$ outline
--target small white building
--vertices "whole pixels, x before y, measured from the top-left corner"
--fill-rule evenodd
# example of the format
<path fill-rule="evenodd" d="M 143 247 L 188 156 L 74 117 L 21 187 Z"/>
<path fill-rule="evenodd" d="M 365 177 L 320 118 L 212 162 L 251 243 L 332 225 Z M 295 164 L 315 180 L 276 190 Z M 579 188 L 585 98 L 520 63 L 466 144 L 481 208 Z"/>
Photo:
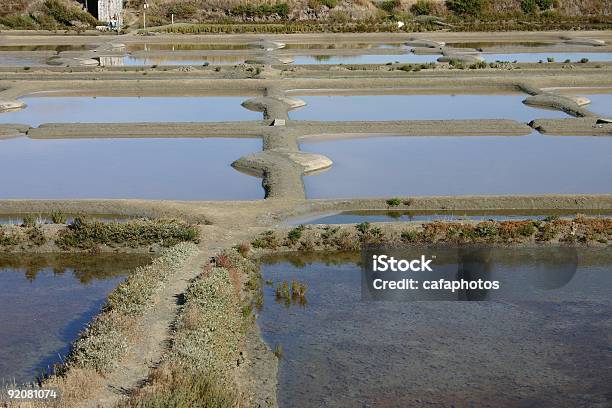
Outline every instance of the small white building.
<path fill-rule="evenodd" d="M 114 26 L 118 28 L 122 27 L 123 23 L 123 0 L 79 0 L 79 1 L 87 11 L 100 21 L 107 24 L 114 22 Z"/>
<path fill-rule="evenodd" d="M 98 14 L 97 18 L 101 21 L 106 23 L 115 22 L 117 27 L 121 27 L 123 24 L 123 0 L 98 0 Z M 89 0 L 94 1 L 96 0 Z"/>

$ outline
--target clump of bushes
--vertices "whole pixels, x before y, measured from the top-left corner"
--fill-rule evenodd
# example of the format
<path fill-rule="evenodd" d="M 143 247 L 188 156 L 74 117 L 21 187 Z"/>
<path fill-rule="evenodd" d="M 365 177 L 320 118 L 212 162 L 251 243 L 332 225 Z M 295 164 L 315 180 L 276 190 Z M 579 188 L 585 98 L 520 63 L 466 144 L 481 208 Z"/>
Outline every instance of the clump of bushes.
<path fill-rule="evenodd" d="M 270 249 L 274 249 L 280 246 L 280 241 L 272 229 L 264 232 L 251 243 L 253 248 Z"/>
<path fill-rule="evenodd" d="M 287 3 L 253 5 L 247 3 L 235 7 L 230 10 L 230 14 L 251 18 L 256 18 L 269 17 L 274 15 L 286 19 L 289 14 L 289 7 Z"/>
<path fill-rule="evenodd" d="M 416 3 L 411 6 L 410 10 L 413 14 L 418 15 L 431 15 L 434 9 L 434 5 L 432 1 L 428 0 L 418 0 Z"/>
<path fill-rule="evenodd" d="M 56 210 L 52 212 L 51 211 L 50 218 L 53 224 L 65 224 L 67 220 L 67 217 L 65 213 L 59 210 Z"/>
<path fill-rule="evenodd" d="M 198 7 L 193 3 L 188 1 L 181 0 L 168 3 L 163 5 L 166 17 L 170 18 L 174 14 L 175 18 L 180 19 L 186 19 L 194 16 L 198 12 Z"/>
<path fill-rule="evenodd" d="M 69 26 L 73 25 L 76 21 L 93 27 L 97 25 L 97 20 L 89 13 L 76 7 L 69 7 L 58 0 L 46 0 L 43 4 L 46 12 L 49 16 L 62 25 Z"/>
<path fill-rule="evenodd" d="M 305 227 L 304 225 L 299 225 L 299 226 L 290 230 L 287 236 L 288 243 L 291 245 L 294 245 L 301 239 L 303 231 L 304 231 Z"/>
<path fill-rule="evenodd" d="M 377 5 L 380 9 L 385 11 L 388 13 L 393 13 L 397 7 L 398 8 L 401 4 L 401 0 L 385 0 L 377 4 Z"/>
<path fill-rule="evenodd" d="M 113 247 L 120 246 L 133 248 L 156 244 L 168 247 L 181 242 L 197 242 L 199 237 L 199 231 L 197 227 L 178 220 L 136 220 L 123 223 L 113 222 L 91 221 L 81 217 L 76 217 L 70 225 L 59 233 L 56 243 L 62 249 L 76 248 L 81 249 L 90 249 L 98 245 L 107 245 Z"/>
<path fill-rule="evenodd" d="M 323 6 L 327 7 L 328 9 L 332 9 L 336 7 L 338 4 L 338 0 L 309 0 L 308 5 L 311 9 L 317 9 Z"/>
<path fill-rule="evenodd" d="M 3 14 L 0 10 L 0 24 L 15 29 L 35 29 L 39 28 L 53 30 L 63 27 L 72 27 L 81 30 L 87 27 L 94 27 L 100 24 L 92 15 L 73 4 L 59 0 L 46 0 L 41 3 L 36 3 L 31 7 L 24 6 L 13 10 L 13 13 L 9 13 Z"/>
<path fill-rule="evenodd" d="M 293 304 L 297 304 L 301 306 L 305 306 L 307 304 L 306 295 L 308 288 L 306 284 L 293 279 L 290 284 L 286 281 L 283 281 L 277 284 L 275 291 L 275 297 L 278 302 L 283 302 L 287 307 Z"/>
<path fill-rule="evenodd" d="M 37 224 L 37 220 L 35 216 L 31 214 L 27 214 L 23 216 L 21 227 L 27 227 L 25 228 L 35 227 Z"/>
<path fill-rule="evenodd" d="M 522 11 L 528 14 L 533 14 L 537 12 L 542 11 L 549 10 L 553 5 L 553 0 L 521 0 L 521 7 Z"/>
<path fill-rule="evenodd" d="M 386 200 L 387 207 L 397 207 L 402 203 L 400 199 L 398 198 L 393 198 Z"/>
<path fill-rule="evenodd" d="M 486 4 L 486 0 L 446 0 L 445 4 L 448 9 L 452 12 L 457 15 L 464 16 L 476 16 L 481 15 L 483 11 Z"/>

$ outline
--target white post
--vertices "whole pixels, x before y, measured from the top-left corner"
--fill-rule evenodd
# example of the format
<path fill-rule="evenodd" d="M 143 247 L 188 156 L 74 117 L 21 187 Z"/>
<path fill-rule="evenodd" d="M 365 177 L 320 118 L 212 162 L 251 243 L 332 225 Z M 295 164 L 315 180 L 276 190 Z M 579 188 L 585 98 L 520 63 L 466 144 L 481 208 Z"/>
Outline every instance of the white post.
<path fill-rule="evenodd" d="M 146 31 L 146 10 L 148 7 L 148 3 L 145 1 L 143 5 L 143 30 Z"/>
<path fill-rule="evenodd" d="M 174 22 L 174 15 L 172 12 L 171 17 L 171 23 L 173 26 Z"/>

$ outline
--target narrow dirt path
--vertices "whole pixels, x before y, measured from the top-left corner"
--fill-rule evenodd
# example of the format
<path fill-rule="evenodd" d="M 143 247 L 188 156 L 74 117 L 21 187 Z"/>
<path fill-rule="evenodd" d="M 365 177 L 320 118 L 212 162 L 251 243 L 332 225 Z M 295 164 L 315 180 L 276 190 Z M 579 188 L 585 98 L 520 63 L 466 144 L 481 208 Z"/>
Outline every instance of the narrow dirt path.
<path fill-rule="evenodd" d="M 233 231 L 226 230 L 216 226 L 203 226 L 202 231 L 203 239 L 199 246 L 200 251 L 182 268 L 161 292 L 156 303 L 149 309 L 139 321 L 139 327 L 135 328 L 139 334 L 137 340 L 131 345 L 127 354 L 121 361 L 116 369 L 106 376 L 104 385 L 102 390 L 83 405 L 88 408 L 113 407 L 132 390 L 142 385 L 148 377 L 151 368 L 159 363 L 170 339 L 170 330 L 180 308 L 180 299 L 192 279 L 202 272 L 204 266 L 212 256 L 222 249 L 227 248 L 248 237 L 248 233 L 243 231 L 235 235 Z"/>

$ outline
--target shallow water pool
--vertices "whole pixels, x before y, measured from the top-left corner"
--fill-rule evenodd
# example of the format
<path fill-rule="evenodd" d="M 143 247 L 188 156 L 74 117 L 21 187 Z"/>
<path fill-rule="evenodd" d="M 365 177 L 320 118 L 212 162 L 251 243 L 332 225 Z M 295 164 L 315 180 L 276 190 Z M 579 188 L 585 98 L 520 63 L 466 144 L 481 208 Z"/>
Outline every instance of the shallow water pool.
<path fill-rule="evenodd" d="M 148 122 L 196 122 L 250 120 L 262 120 L 261 113 L 253 112 L 243 108 L 241 104 L 249 96 L 171 97 L 134 97 L 130 96 L 94 97 L 68 96 L 57 97 L 53 96 L 37 96 L 31 95 L 20 99 L 28 105 L 25 109 L 9 112 L 0 113 L 0 123 L 20 123 L 37 126 L 43 123 L 106 123 L 121 122 L 125 123 Z"/>
<path fill-rule="evenodd" d="M 23 384 L 31 381 L 65 357 L 69 350 L 70 343 L 77 338 L 78 334 L 99 311 L 109 292 L 123 280 L 135 267 L 148 263 L 151 257 L 139 255 L 40 255 L 30 254 L 23 256 L 12 254 L 0 254 L 0 325 L 2 332 L 0 339 L 0 382 Z"/>
<path fill-rule="evenodd" d="M 612 253 L 608 250 L 579 250 L 575 259 L 550 257 L 550 250 L 526 249 L 499 250 L 487 254 L 487 272 L 493 277 L 515 277 L 520 284 L 510 286 L 517 294 L 513 300 L 474 302 L 429 301 L 409 302 L 361 300 L 360 256 L 340 253 L 268 258 L 262 264 L 263 279 L 273 284 L 264 286 L 264 305 L 257 320 L 264 339 L 271 348 L 281 347 L 283 352 L 280 360 L 278 398 L 280 407 L 318 407 L 325 406 L 352 407 L 491 406 L 502 407 L 535 406 L 544 407 L 606 404 L 611 378 L 607 323 L 612 315 Z M 294 279 L 308 286 L 305 302 L 287 302 L 276 299 L 274 285 Z M 572 264 L 576 259 L 578 268 L 572 273 Z M 458 294 L 474 300 L 473 294 Z"/>
<path fill-rule="evenodd" d="M 260 180 L 234 170 L 230 164 L 238 158 L 261 150 L 261 141 L 257 139 L 225 139 L 221 138 L 201 139 L 62 139 L 36 140 L 23 137 L 0 141 L 0 199 L 128 198 L 187 200 L 221 200 L 258 199 L 264 196 Z"/>
<path fill-rule="evenodd" d="M 220 55 L 208 56 L 204 55 L 200 56 L 149 56 L 151 57 L 129 55 L 124 57 L 110 57 L 103 65 L 130 66 L 149 66 L 153 65 L 166 66 L 197 65 L 202 65 L 206 64 L 215 65 L 234 65 L 244 63 L 246 59 L 252 59 L 257 57 L 251 57 L 227 55 L 227 56 Z"/>
<path fill-rule="evenodd" d="M 522 103 L 526 96 L 522 94 L 435 94 L 377 95 L 313 95 L 301 96 L 296 93 L 294 96 L 305 101 L 308 105 L 289 113 L 290 118 L 296 120 L 346 121 L 351 120 L 424 120 L 447 119 L 512 119 L 526 123 L 536 118 L 565 118 L 569 116 L 561 111 L 540 109 L 528 106 Z"/>
<path fill-rule="evenodd" d="M 290 224 L 294 225 L 305 224 L 356 224 L 364 222 L 387 222 L 430 221 L 477 220 L 475 221 L 492 220 L 500 221 L 532 219 L 537 220 L 541 220 L 551 216 L 562 216 L 569 217 L 581 214 L 597 216 L 612 217 L 612 212 L 603 213 L 600 211 L 584 210 L 576 211 L 531 211 L 527 210 L 505 211 L 422 211 L 388 210 L 361 210 L 357 211 L 347 211 L 335 214 L 291 220 Z"/>
<path fill-rule="evenodd" d="M 405 53 L 389 55 L 383 54 L 379 54 L 343 55 L 297 55 L 293 57 L 294 63 L 300 65 L 323 64 L 382 64 L 398 62 L 401 63 L 422 63 L 435 62 L 441 55 L 419 55 L 408 52 Z"/>
<path fill-rule="evenodd" d="M 584 94 L 586 95 L 579 94 L 582 96 L 586 96 L 592 102 L 584 107 L 594 113 L 604 116 L 608 117 L 612 117 L 612 93 L 604 94 L 606 93 L 600 93 L 596 94 Z"/>
<path fill-rule="evenodd" d="M 546 62 L 549 57 L 554 58 L 554 62 L 563 62 L 569 59 L 573 63 L 579 62 L 581 59 L 586 58 L 590 61 L 605 62 L 612 61 L 612 53 L 579 53 L 546 52 L 542 53 L 520 53 L 498 54 L 484 54 L 480 55 L 488 62 L 503 61 L 513 61 L 529 63 L 536 63 L 540 61 Z"/>
<path fill-rule="evenodd" d="M 599 137 L 546 136 L 536 133 L 527 136 L 419 137 L 387 137 L 315 142 L 302 141 L 302 147 L 305 151 L 323 154 L 334 162 L 333 166 L 326 172 L 304 178 L 307 196 L 313 198 L 381 197 L 400 195 L 430 196 L 441 195 L 581 194 L 612 194 L 612 174 L 608 165 L 612 160 L 612 139 Z"/>

